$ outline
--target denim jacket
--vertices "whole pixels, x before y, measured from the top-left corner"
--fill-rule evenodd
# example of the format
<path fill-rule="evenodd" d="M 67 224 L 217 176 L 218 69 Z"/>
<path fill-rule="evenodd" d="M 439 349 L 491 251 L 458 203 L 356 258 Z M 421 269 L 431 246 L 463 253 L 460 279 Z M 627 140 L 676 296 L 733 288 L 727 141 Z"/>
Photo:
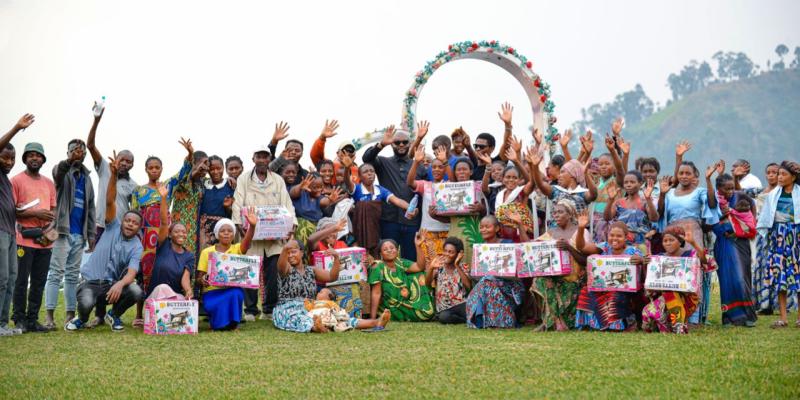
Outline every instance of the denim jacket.
<path fill-rule="evenodd" d="M 70 235 L 70 214 L 74 205 L 75 187 L 75 172 L 82 171 L 85 176 L 85 183 L 84 194 L 85 192 L 84 223 L 82 229 L 82 236 L 90 243 L 95 239 L 96 233 L 95 227 L 96 223 L 96 209 L 94 192 L 89 170 L 82 164 L 76 166 L 68 162 L 68 160 L 63 160 L 56 165 L 53 170 L 53 180 L 56 187 L 57 196 L 56 219 L 56 228 L 59 234 Z"/>

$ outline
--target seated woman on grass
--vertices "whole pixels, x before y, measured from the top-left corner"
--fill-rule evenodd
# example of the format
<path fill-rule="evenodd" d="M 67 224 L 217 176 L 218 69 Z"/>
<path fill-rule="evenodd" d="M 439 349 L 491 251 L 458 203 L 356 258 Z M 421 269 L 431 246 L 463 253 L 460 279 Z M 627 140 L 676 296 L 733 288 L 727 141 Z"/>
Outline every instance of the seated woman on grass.
<path fill-rule="evenodd" d="M 555 240 L 558 248 L 569 252 L 572 269 L 571 274 L 564 276 L 540 277 L 535 278 L 531 287 L 531 292 L 538 297 L 537 304 L 540 308 L 543 323 L 536 330 L 541 331 L 554 330 L 561 331 L 566 331 L 575 326 L 576 309 L 578 298 L 582 285 L 582 278 L 585 274 L 586 256 L 576 248 L 576 237 L 578 233 L 577 212 L 575 204 L 570 199 L 562 199 L 553 206 L 552 216 L 557 226 L 536 239 L 540 241 Z M 584 242 L 591 242 L 591 235 L 584 230 L 583 236 Z"/>
<path fill-rule="evenodd" d="M 416 234 L 415 239 L 417 254 L 417 263 L 400 258 L 397 243 L 390 239 L 384 239 L 379 243 L 380 259 L 369 271 L 368 283 L 371 287 L 371 315 L 376 316 L 379 310 L 390 310 L 392 320 L 401 321 L 419 322 L 432 320 L 435 314 L 433 303 L 426 283 L 425 276 L 426 257 L 421 247 L 425 233 L 424 229 Z"/>
<path fill-rule="evenodd" d="M 209 257 L 212 252 L 240 255 L 246 254 L 250 247 L 258 220 L 254 208 L 250 206 L 247 210 L 246 217 L 249 227 L 244 237 L 240 243 L 234 244 L 235 226 L 231 220 L 226 218 L 221 219 L 215 224 L 214 234 L 219 243 L 208 247 L 201 252 L 198 263 L 198 273 L 196 282 L 202 289 L 202 299 L 203 307 L 208 315 L 210 325 L 212 330 L 236 330 L 241 321 L 244 296 L 243 288 L 233 287 L 222 287 L 210 286 L 207 278 Z"/>
<path fill-rule="evenodd" d="M 157 249 L 149 286 L 146 293 L 148 298 L 161 299 L 172 297 L 190 300 L 194 296 L 191 284 L 191 277 L 194 273 L 195 257 L 194 253 L 183 248 L 187 237 L 187 228 L 179 222 L 169 224 L 168 188 L 164 185 L 159 185 L 158 190 L 160 197 L 160 224 L 158 230 Z M 183 296 L 177 294 L 183 292 Z"/>
<path fill-rule="evenodd" d="M 688 319 L 696 310 L 700 300 L 698 293 L 691 293 L 666 291 L 652 293 L 653 298 L 649 304 L 645 306 L 642 315 L 642 327 L 645 332 L 655 332 L 684 334 L 688 333 Z M 686 231 L 679 225 L 674 225 L 666 228 L 662 235 L 662 244 L 665 252 L 659 255 L 674 257 L 698 257 L 704 270 L 707 263 L 704 249 L 693 237 L 692 230 Z M 692 246 L 694 250 L 683 251 L 686 242 Z"/>
<path fill-rule="evenodd" d="M 639 293 L 634 293 L 611 291 L 589 291 L 588 286 L 584 286 L 581 290 L 578 301 L 575 327 L 581 329 L 629 331 L 634 331 L 637 327 L 637 318 L 636 306 L 638 302 Z M 626 238 L 628 234 L 627 226 L 622 222 L 618 221 L 611 223 L 607 237 L 607 242 L 596 244 L 585 241 L 584 236 L 590 223 L 590 218 L 587 212 L 582 212 L 578 218 L 578 229 L 576 237 L 576 248 L 581 249 L 587 256 L 595 254 L 619 256 L 630 256 L 630 263 L 641 272 L 636 275 L 640 277 L 648 260 L 635 247 L 626 245 Z"/>
<path fill-rule="evenodd" d="M 330 249 L 342 249 L 350 247 L 343 241 L 338 239 L 339 233 L 343 230 L 347 228 L 348 221 L 346 218 L 336 221 L 331 218 L 324 218 L 318 222 L 317 231 L 308 238 L 307 247 L 307 256 L 309 260 L 312 259 L 312 253 L 320 251 L 324 252 Z M 340 284 L 328 287 L 333 293 L 341 307 L 347 310 L 350 315 L 355 317 L 361 315 L 364 309 L 364 305 L 363 298 L 369 296 L 362 296 L 362 291 L 368 292 L 369 290 L 366 284 L 366 276 L 363 276 L 359 282 Z"/>
<path fill-rule="evenodd" d="M 332 249 L 326 250 L 326 255 L 333 257 L 333 264 L 331 270 L 327 271 L 316 267 L 306 266 L 303 260 L 303 249 L 300 242 L 291 238 L 282 250 L 277 263 L 278 271 L 278 303 L 273 312 L 273 323 L 276 328 L 289 331 L 302 333 L 311 332 L 326 332 L 318 316 L 313 318 L 305 309 L 305 301 L 316 298 L 317 289 L 316 282 L 325 283 L 337 281 L 340 270 L 340 259 L 338 253 Z"/>
<path fill-rule="evenodd" d="M 469 275 L 469 266 L 461 261 L 464 255 L 464 248 L 463 243 L 459 238 L 450 237 L 445 240 L 443 253 L 435 258 L 426 267 L 426 281 L 430 287 L 435 289 L 436 316 L 439 322 L 445 324 L 458 324 L 466 322 L 466 298 L 473 285 Z"/>
<path fill-rule="evenodd" d="M 484 276 L 472 290 L 467 299 L 466 311 L 467 315 L 467 326 L 471 328 L 512 328 L 520 326 L 518 322 L 520 309 L 523 303 L 524 287 L 521 281 L 515 278 L 499 278 L 491 276 Z M 479 228 L 483 243 L 511 243 L 511 240 L 499 239 L 500 224 L 494 216 L 489 215 L 481 219 Z"/>

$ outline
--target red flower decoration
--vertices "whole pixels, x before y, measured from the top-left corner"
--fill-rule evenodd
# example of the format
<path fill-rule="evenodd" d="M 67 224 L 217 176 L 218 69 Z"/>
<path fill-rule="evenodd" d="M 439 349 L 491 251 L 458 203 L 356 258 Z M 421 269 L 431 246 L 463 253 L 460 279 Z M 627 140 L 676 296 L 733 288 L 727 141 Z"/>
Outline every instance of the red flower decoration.
<path fill-rule="evenodd" d="M 532 66 L 532 62 L 531 61 L 527 61 L 526 65 L 528 69 L 529 67 L 529 70 Z"/>
<path fill-rule="evenodd" d="M 495 45 L 496 43 L 495 39 L 494 41 L 493 39 L 491 42 L 490 40 L 490 45 Z"/>
<path fill-rule="evenodd" d="M 471 47 L 474 51 L 475 50 L 479 47 L 477 43 L 472 43 Z"/>
<path fill-rule="evenodd" d="M 510 47 L 507 50 L 507 51 L 509 54 L 513 54 L 514 53 L 514 49 Z"/>
<path fill-rule="evenodd" d="M 451 51 L 453 46 L 452 45 L 448 45 L 448 51 Z"/>
<path fill-rule="evenodd" d="M 540 87 L 541 85 L 541 83 L 539 79 L 536 79 L 533 83 L 535 87 Z"/>
<path fill-rule="evenodd" d="M 540 96 L 540 100 L 542 103 L 546 102 L 547 98 L 547 96 L 546 95 L 542 95 Z"/>

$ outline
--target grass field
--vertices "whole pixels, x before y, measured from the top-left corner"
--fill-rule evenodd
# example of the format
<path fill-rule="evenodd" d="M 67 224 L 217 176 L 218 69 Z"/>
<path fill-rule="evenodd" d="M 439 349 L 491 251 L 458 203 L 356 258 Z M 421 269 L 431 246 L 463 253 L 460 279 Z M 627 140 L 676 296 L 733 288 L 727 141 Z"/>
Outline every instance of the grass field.
<path fill-rule="evenodd" d="M 107 325 L 80 333 L 55 332 L 0 338 L 0 399 L 35 398 L 313 398 L 621 398 L 800 398 L 800 328 L 769 329 L 774 317 L 761 317 L 756 328 L 722 328 L 718 311 L 711 314 L 712 326 L 701 328 L 686 336 L 636 333 L 627 334 L 590 332 L 534 333 L 531 327 L 515 330 L 472 330 L 462 326 L 443 326 L 436 323 L 391 323 L 386 331 L 377 333 L 295 334 L 276 330 L 268 320 L 245 324 L 239 332 L 209 332 L 207 323 L 201 323 L 201 334 L 194 336 L 149 337 L 127 326 L 125 333 L 113 334 Z M 130 311 L 124 320 L 129 324 L 132 316 Z"/>

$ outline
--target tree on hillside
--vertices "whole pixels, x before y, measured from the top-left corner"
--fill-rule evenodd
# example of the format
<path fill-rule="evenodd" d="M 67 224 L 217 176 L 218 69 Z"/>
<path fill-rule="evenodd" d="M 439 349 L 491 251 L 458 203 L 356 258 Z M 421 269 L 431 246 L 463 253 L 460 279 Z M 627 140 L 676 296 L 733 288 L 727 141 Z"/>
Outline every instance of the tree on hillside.
<path fill-rule="evenodd" d="M 719 51 L 711 57 L 717 62 L 717 75 L 719 80 L 724 82 L 739 79 L 745 79 L 754 76 L 757 67 L 744 52 L 725 52 Z"/>
<path fill-rule="evenodd" d="M 612 102 L 604 104 L 594 104 L 585 109 L 581 110 L 582 120 L 575 123 L 574 128 L 577 132 L 583 132 L 589 129 L 599 132 L 603 132 L 608 130 L 614 120 L 619 117 L 624 117 L 627 124 L 634 124 L 639 122 L 652 115 L 655 109 L 655 104 L 647 95 L 640 84 L 636 84 L 633 90 L 627 91 L 616 96 Z"/>
<path fill-rule="evenodd" d="M 672 100 L 676 101 L 707 86 L 713 77 L 713 73 L 708 62 L 699 63 L 695 60 L 691 60 L 689 64 L 685 66 L 679 74 L 673 73 L 669 75 L 667 84 L 672 92 Z"/>
<path fill-rule="evenodd" d="M 773 64 L 773 70 L 781 70 L 785 69 L 785 64 L 783 58 L 787 53 L 788 55 L 789 50 L 787 46 L 783 44 L 780 44 L 776 47 L 775 52 L 779 56 L 779 61 Z"/>
<path fill-rule="evenodd" d="M 800 46 L 796 46 L 794 50 L 794 56 L 795 56 L 794 60 L 790 63 L 790 68 L 800 68 Z"/>

